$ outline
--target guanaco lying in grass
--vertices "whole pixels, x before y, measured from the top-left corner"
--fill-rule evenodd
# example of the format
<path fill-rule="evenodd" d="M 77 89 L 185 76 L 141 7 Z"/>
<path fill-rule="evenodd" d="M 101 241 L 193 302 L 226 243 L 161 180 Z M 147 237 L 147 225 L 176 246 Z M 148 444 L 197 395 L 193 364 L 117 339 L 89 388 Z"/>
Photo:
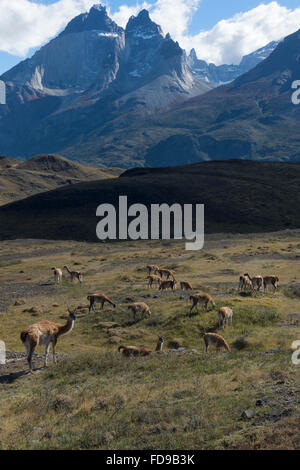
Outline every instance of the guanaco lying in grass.
<path fill-rule="evenodd" d="M 162 351 L 164 341 L 164 337 L 160 336 L 159 335 L 156 348 L 154 351 L 148 348 L 143 347 L 131 346 L 119 346 L 118 351 L 123 353 L 122 354 L 126 357 L 135 356 L 147 356 L 153 353 L 153 352 L 157 352 Z"/>
<path fill-rule="evenodd" d="M 190 300 L 193 302 L 190 312 L 190 314 L 196 305 L 197 309 L 197 313 L 198 311 L 198 303 L 200 303 L 202 309 L 206 311 L 208 310 L 208 305 L 210 302 L 213 308 L 216 306 L 216 305 L 213 299 L 209 294 L 205 293 L 201 293 L 197 294 L 194 294 L 190 296 Z"/>
<path fill-rule="evenodd" d="M 164 268 L 160 268 L 158 271 L 158 272 L 163 279 L 164 275 L 168 281 L 170 277 L 174 280 L 175 280 L 175 275 L 174 271 L 173 271 L 169 269 Z"/>
<path fill-rule="evenodd" d="M 175 291 L 176 290 L 176 286 L 177 284 L 176 280 L 167 280 L 165 281 L 161 281 L 160 283 L 159 290 L 173 289 L 171 290 Z"/>
<path fill-rule="evenodd" d="M 159 270 L 159 266 L 158 266 L 154 264 L 155 265 L 147 265 L 147 268 L 146 266 L 148 273 L 148 275 L 151 275 L 153 270 L 154 275 L 155 274 L 157 274 Z"/>
<path fill-rule="evenodd" d="M 68 309 L 68 318 L 66 323 L 62 324 L 47 320 L 36 323 L 23 330 L 20 335 L 21 340 L 26 348 L 28 362 L 30 371 L 33 371 L 32 356 L 34 351 L 37 346 L 41 345 L 45 345 L 44 364 L 45 368 L 47 365 L 47 359 L 49 351 L 50 343 L 52 344 L 53 362 L 56 363 L 56 345 L 59 337 L 66 334 L 72 330 L 76 319 L 75 313 L 77 309 L 76 308 L 73 312 Z"/>
<path fill-rule="evenodd" d="M 150 275 L 147 277 L 148 281 L 148 286 L 149 288 L 152 287 L 153 284 L 157 283 L 158 285 L 159 286 L 161 282 L 161 277 L 157 275 Z"/>
<path fill-rule="evenodd" d="M 94 312 L 96 312 L 95 308 L 95 304 L 98 303 L 101 305 L 101 311 L 103 308 L 106 301 L 107 303 L 111 304 L 115 309 L 116 305 L 109 297 L 104 294 L 100 293 L 102 294 L 97 294 L 89 295 L 87 298 L 87 299 L 90 303 L 89 308 L 89 314 L 92 308 Z"/>
<path fill-rule="evenodd" d="M 128 309 L 131 310 L 130 313 L 130 320 L 133 321 L 133 320 L 136 321 L 136 318 L 137 314 L 140 314 L 143 319 L 144 319 L 146 315 L 151 316 L 151 312 L 150 308 L 146 303 L 142 302 L 136 302 L 138 303 L 134 303 L 128 306 Z"/>
<path fill-rule="evenodd" d="M 219 315 L 218 313 L 219 321 L 219 327 L 225 329 L 225 326 L 229 324 L 229 322 L 232 327 L 232 325 L 233 311 L 231 307 L 223 307 L 219 309 Z"/>
<path fill-rule="evenodd" d="M 180 284 L 180 289 L 183 290 L 187 290 L 185 291 L 192 290 L 193 290 L 193 288 L 191 284 L 189 282 L 185 281 L 181 281 Z"/>
<path fill-rule="evenodd" d="M 201 333 L 202 338 L 203 336 L 204 342 L 204 347 L 203 349 L 207 352 L 210 345 L 211 345 L 215 346 L 219 351 L 222 347 L 223 348 L 228 351 L 230 351 L 230 349 L 225 339 L 221 336 L 217 334 L 213 333 Z"/>
<path fill-rule="evenodd" d="M 264 290 L 267 290 L 268 286 L 273 286 L 274 290 L 275 291 L 276 291 L 278 287 L 279 277 L 277 276 L 265 276 L 263 279 Z"/>

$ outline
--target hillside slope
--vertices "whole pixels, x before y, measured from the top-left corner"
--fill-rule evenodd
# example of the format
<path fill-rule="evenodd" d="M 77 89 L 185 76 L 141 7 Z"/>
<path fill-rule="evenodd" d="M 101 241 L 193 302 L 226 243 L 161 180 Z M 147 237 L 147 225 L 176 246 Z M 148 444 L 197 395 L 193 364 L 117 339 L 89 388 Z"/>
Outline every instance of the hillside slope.
<path fill-rule="evenodd" d="M 238 160 L 220 162 L 208 162 L 180 167 L 157 169 L 142 169 L 130 170 L 118 178 L 101 181 L 95 181 L 73 185 L 34 196 L 5 206 L 0 209 L 0 239 L 13 238 L 31 238 L 96 240 L 96 226 L 99 221 L 95 214 L 99 204 L 106 202 L 118 207 L 119 196 L 128 195 L 128 205 L 135 203 L 142 203 L 148 206 L 153 203 L 178 203 L 205 204 L 205 232 L 258 232 L 300 227 L 300 217 L 298 208 L 300 203 L 299 183 L 300 179 L 300 163 L 263 163 Z"/>
<path fill-rule="evenodd" d="M 93 168 L 73 162 L 58 155 L 39 155 L 25 162 L 5 157 L 0 157 L 0 167 L 1 171 L 0 178 L 0 204 L 4 204 L 13 201 L 42 192 L 51 190 L 61 186 L 78 183 L 83 181 L 100 180 L 114 177 L 119 175 L 122 170 L 114 168 L 106 169 Z"/>

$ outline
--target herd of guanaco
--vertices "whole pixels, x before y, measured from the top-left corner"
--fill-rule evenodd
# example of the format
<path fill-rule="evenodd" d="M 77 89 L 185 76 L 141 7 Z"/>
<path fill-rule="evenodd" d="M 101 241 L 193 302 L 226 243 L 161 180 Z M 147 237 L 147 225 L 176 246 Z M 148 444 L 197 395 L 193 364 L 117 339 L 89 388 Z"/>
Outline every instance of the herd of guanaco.
<path fill-rule="evenodd" d="M 69 332 L 73 329 L 76 318 L 76 309 L 72 312 L 68 307 L 68 317 L 66 323 L 62 324 L 50 321 L 41 321 L 30 326 L 21 332 L 21 340 L 26 349 L 28 365 L 31 372 L 33 368 L 32 358 L 34 350 L 38 345 L 45 345 L 44 364 L 46 368 L 50 345 L 52 344 L 53 361 L 56 362 L 56 345 L 59 337 Z M 160 290 L 172 289 L 172 291 L 176 290 L 177 284 L 174 271 L 154 265 L 149 265 L 146 267 L 148 275 L 147 277 L 149 289 L 155 282 Z M 278 287 L 279 276 L 267 276 L 263 277 L 258 275 L 252 277 L 247 273 L 239 278 L 239 290 L 255 290 L 260 291 L 263 287 L 265 291 L 272 285 L 275 292 Z M 159 336 L 155 351 L 146 347 L 129 346 L 119 346 L 118 351 L 122 353 L 124 357 L 137 356 L 147 356 L 153 353 L 162 351 L 164 342 L 164 336 Z M 198 305 L 200 304 L 202 310 L 208 311 L 209 303 L 214 310 L 216 304 L 211 295 L 207 293 L 196 293 L 190 295 L 189 299 L 192 303 L 190 310 L 190 315 L 194 308 L 198 311 Z M 223 348 L 227 351 L 231 351 L 226 341 L 222 336 L 215 333 L 211 333 L 201 332 L 204 342 L 204 349 L 207 353 L 210 345 L 215 346 L 217 350 Z M 151 308 L 144 302 L 135 302 L 128 306 L 131 321 L 136 321 L 138 314 L 142 319 L 146 316 L 151 316 Z M 87 299 L 89 302 L 89 314 L 92 309 L 95 313 L 95 304 L 99 303 L 102 311 L 105 303 L 112 305 L 115 309 L 116 305 L 106 294 L 99 293 L 97 294 L 88 295 Z M 224 330 L 226 326 L 233 326 L 233 307 L 225 306 L 219 309 L 218 316 L 218 326 Z M 76 278 L 82 286 L 84 273 L 80 271 L 71 271 L 66 264 L 64 268 L 70 276 L 71 282 Z M 61 269 L 54 267 L 50 269 L 54 272 L 54 281 L 57 285 L 62 283 L 63 273 Z M 186 281 L 180 281 L 180 289 L 183 291 L 194 291 L 193 285 Z"/>

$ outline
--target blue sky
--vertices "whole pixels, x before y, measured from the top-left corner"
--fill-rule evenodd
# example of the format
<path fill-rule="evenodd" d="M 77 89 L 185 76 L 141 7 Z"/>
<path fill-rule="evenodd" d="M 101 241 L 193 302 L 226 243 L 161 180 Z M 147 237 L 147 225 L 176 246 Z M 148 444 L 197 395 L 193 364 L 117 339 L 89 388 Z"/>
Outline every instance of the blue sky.
<path fill-rule="evenodd" d="M 116 21 L 124 26 L 129 16 L 137 13 L 144 5 L 148 8 L 153 19 L 162 25 L 164 32 L 170 32 L 173 38 L 179 41 L 180 45 L 188 51 L 194 46 L 199 57 L 217 63 L 238 63 L 242 55 L 263 46 L 272 40 L 276 40 L 300 28 L 300 0 L 279 0 L 275 1 L 243 0 L 176 0 L 102 0 L 101 4 L 106 4 L 110 13 Z M 59 32 L 71 18 L 88 9 L 96 0 L 0 0 L 0 74 L 7 70 L 24 58 L 30 56 L 40 47 Z"/>

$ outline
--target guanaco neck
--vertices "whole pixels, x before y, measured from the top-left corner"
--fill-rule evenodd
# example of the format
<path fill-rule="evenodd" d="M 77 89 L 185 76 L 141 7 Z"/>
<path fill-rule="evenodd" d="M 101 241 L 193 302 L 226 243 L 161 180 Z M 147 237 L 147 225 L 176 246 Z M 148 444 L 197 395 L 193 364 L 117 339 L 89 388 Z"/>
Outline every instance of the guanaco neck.
<path fill-rule="evenodd" d="M 69 317 L 65 325 L 62 325 L 59 330 L 58 335 L 59 336 L 66 334 L 72 330 L 74 325 L 75 320 Z"/>

